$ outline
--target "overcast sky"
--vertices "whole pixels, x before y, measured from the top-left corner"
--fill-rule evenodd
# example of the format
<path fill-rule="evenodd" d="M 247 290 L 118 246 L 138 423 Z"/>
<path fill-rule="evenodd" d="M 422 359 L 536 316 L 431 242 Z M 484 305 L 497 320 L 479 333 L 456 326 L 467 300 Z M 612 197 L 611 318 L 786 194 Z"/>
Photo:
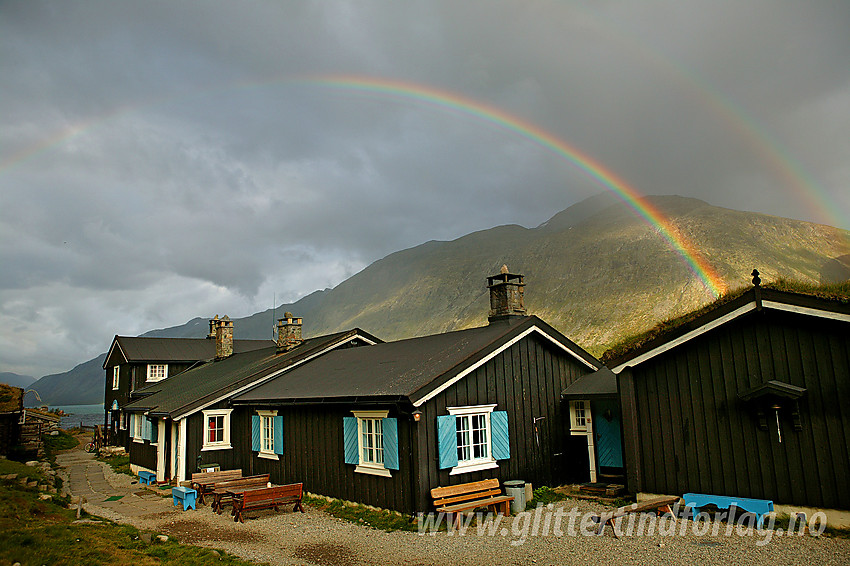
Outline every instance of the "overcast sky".
<path fill-rule="evenodd" d="M 470 109 L 483 104 L 524 124 L 538 126 L 576 151 L 592 157 L 641 193 L 695 196 L 716 205 L 850 227 L 850 2 L 805 0 L 603 1 L 488 0 L 144 1 L 0 1 L 0 370 L 39 376 L 66 370 L 107 349 L 114 334 L 133 335 L 215 313 L 245 316 L 304 295 L 334 285 L 392 251 L 510 222 L 534 227 L 568 206 L 605 189 L 568 160 L 517 132 L 500 127 Z M 468 99 L 468 110 L 443 106 L 421 94 L 430 90 Z M 408 93 L 353 86 L 379 84 L 403 82 Z"/>

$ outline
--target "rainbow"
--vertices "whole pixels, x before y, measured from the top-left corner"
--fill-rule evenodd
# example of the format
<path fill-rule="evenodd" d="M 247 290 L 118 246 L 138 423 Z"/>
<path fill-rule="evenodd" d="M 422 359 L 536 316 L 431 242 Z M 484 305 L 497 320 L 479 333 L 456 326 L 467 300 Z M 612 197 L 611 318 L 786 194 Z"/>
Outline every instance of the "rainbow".
<path fill-rule="evenodd" d="M 638 215 L 655 228 L 673 250 L 681 257 L 710 293 L 716 298 L 727 290 L 722 279 L 706 259 L 686 236 L 656 208 L 643 198 L 642 194 L 628 184 L 615 173 L 588 155 L 538 126 L 484 103 L 453 93 L 414 83 L 347 75 L 317 75 L 294 81 L 304 84 L 320 85 L 348 91 L 354 91 L 410 99 L 478 118 L 521 136 L 567 160 L 596 182 L 614 193 Z"/>

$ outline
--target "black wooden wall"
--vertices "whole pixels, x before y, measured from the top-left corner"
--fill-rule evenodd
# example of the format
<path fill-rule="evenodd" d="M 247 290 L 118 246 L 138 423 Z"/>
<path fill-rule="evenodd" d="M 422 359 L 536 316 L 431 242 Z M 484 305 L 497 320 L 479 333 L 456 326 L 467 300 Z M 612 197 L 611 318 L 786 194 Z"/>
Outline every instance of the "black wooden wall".
<path fill-rule="evenodd" d="M 244 475 L 269 473 L 272 483 L 281 484 L 303 482 L 305 491 L 404 512 L 414 512 L 411 449 L 411 424 L 409 412 L 401 416 L 395 406 L 318 404 L 271 407 L 236 407 L 231 415 L 231 450 L 202 451 L 202 413 L 190 416 L 187 426 L 188 478 L 194 469 L 196 455 L 201 454 L 204 463 L 217 462 L 224 469 L 242 468 Z M 392 472 L 392 477 L 388 478 L 353 472 L 356 466 L 344 463 L 343 434 L 343 417 L 351 416 L 354 409 L 389 409 L 389 417 L 398 419 L 400 469 Z M 277 461 L 258 457 L 251 449 L 251 417 L 257 408 L 278 409 L 278 416 L 283 416 L 284 452 Z"/>
<path fill-rule="evenodd" d="M 850 447 L 850 324 L 825 319 L 767 310 L 751 313 L 724 325 L 620 374 L 629 487 L 635 491 L 671 494 L 698 492 L 768 499 L 778 503 L 845 509 L 850 508 L 850 478 L 847 474 Z M 799 403 L 803 430 L 797 432 L 787 411 L 780 413 L 782 444 L 778 440 L 774 414 L 769 414 L 768 430 L 760 430 L 754 406 L 740 401 L 737 395 L 772 379 L 808 389 Z"/>
<path fill-rule="evenodd" d="M 423 416 L 418 429 L 421 434 L 417 448 L 418 480 L 420 486 L 418 506 L 424 510 L 433 508 L 429 493 L 431 488 L 497 477 L 502 481 L 518 479 L 533 483 L 535 487 L 546 485 L 554 486 L 573 481 L 589 481 L 589 471 L 587 442 L 585 437 L 570 437 L 569 432 L 569 409 L 567 403 L 561 400 L 561 392 L 571 383 L 593 370 L 533 332 L 496 356 L 422 406 Z M 437 416 L 448 414 L 447 407 L 480 405 L 496 403 L 496 409 L 508 412 L 511 459 L 499 461 L 499 468 L 450 476 L 450 469 L 438 470 Z M 537 435 L 534 421 L 535 417 L 546 417 L 537 422 Z"/>

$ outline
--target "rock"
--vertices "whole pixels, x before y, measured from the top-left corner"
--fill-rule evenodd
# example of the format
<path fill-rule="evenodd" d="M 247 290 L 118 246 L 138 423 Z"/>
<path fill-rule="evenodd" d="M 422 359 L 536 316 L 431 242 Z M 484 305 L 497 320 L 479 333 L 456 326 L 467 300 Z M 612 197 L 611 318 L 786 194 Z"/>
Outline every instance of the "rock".
<path fill-rule="evenodd" d="M 144 532 L 140 534 L 140 536 L 141 540 L 147 544 L 151 544 L 152 537 L 151 533 L 146 533 Z"/>
<path fill-rule="evenodd" d="M 44 500 L 51 500 L 52 498 L 52 496 L 48 494 L 40 494 L 39 497 L 39 499 Z"/>
<path fill-rule="evenodd" d="M 3 479 L 8 480 L 13 480 L 17 479 L 18 475 L 13 473 L 14 474 L 8 474 L 4 476 L 3 475 Z"/>
<path fill-rule="evenodd" d="M 39 462 L 37 461 L 29 461 L 25 463 L 26 466 L 33 467 L 37 467 L 39 466 Z"/>
<path fill-rule="evenodd" d="M 33 480 L 26 483 L 26 486 L 29 487 L 34 488 L 38 486 L 38 482 L 37 480 Z"/>
<path fill-rule="evenodd" d="M 167 542 L 169 537 L 166 535 L 159 535 L 156 537 L 158 541 L 163 542 Z"/>

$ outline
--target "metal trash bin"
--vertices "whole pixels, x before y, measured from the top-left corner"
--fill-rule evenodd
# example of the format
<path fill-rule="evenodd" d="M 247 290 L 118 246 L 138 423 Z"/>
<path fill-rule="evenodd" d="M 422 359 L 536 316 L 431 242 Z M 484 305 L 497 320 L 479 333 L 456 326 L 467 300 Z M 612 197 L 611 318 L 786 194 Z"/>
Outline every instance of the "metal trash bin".
<path fill-rule="evenodd" d="M 511 510 L 513 514 L 516 514 L 525 511 L 526 505 L 525 480 L 510 480 L 504 482 L 506 495 L 515 497 L 511 504 Z"/>

